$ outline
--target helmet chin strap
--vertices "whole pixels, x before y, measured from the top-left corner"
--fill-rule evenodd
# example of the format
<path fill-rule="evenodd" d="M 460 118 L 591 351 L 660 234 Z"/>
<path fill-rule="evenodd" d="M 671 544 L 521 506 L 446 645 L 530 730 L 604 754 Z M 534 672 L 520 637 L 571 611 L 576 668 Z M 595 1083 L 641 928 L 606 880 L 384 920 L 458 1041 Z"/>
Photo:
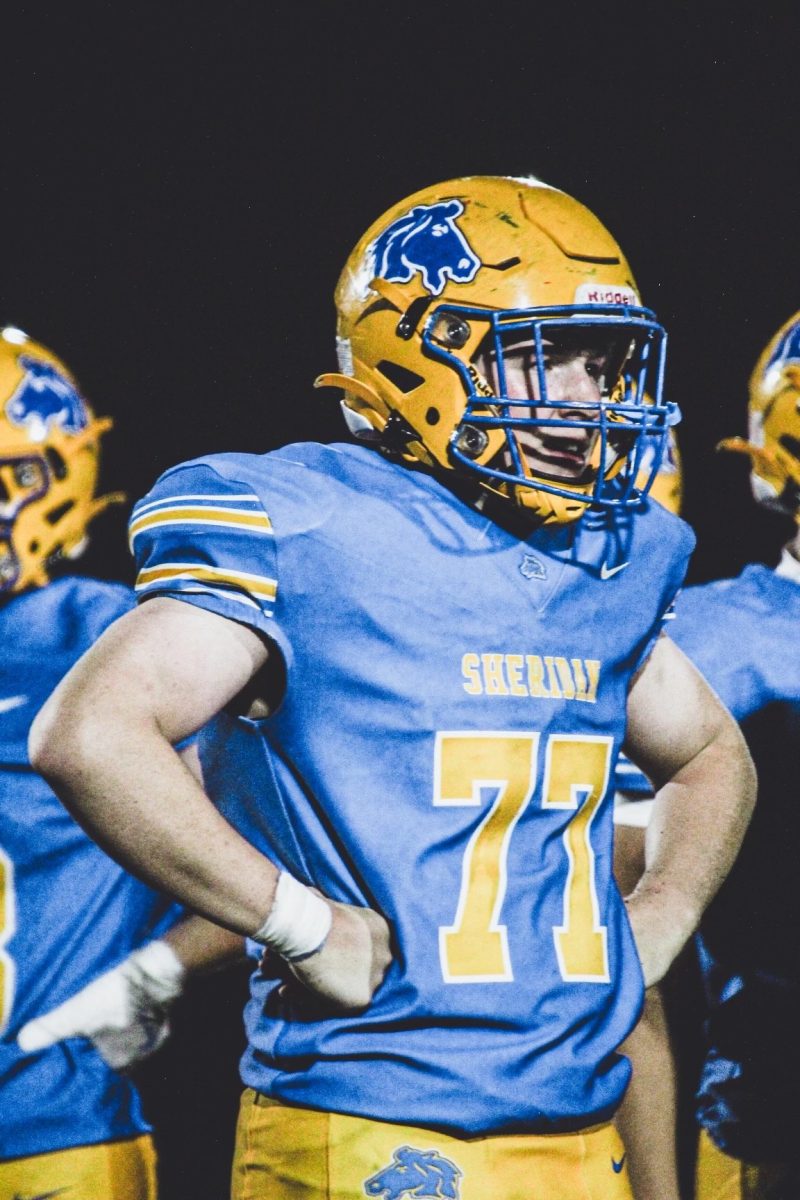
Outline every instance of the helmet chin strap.
<path fill-rule="evenodd" d="M 347 426 L 351 433 L 361 440 L 378 442 L 386 425 L 386 417 L 382 416 L 380 410 L 387 408 L 377 394 L 369 385 L 351 376 L 338 373 L 323 373 L 314 380 L 314 388 L 333 387 L 345 391 L 345 398 L 340 403 Z"/>
<path fill-rule="evenodd" d="M 526 488 L 517 486 L 512 489 L 517 506 L 534 515 L 544 524 L 565 524 L 577 520 L 588 507 L 589 501 L 577 495 L 574 500 L 568 500 L 564 497 L 548 493 L 535 488 Z"/>

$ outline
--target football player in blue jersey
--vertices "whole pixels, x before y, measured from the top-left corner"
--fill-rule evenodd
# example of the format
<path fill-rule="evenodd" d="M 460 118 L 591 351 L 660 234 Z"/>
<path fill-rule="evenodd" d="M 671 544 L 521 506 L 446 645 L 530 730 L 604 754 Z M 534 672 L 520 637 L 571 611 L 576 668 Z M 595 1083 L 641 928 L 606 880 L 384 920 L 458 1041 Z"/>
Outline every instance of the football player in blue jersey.
<path fill-rule="evenodd" d="M 76 666 L 45 707 L 31 734 L 33 760 L 98 836 L 153 883 L 268 949 L 267 970 L 253 977 L 232 1195 L 249 1198 L 450 1196 L 451 1200 L 619 1199 L 630 1195 L 623 1148 L 611 1122 L 630 1072 L 618 1049 L 639 1015 L 643 984 L 662 978 L 730 866 L 749 817 L 755 782 L 739 728 L 661 629 L 694 541 L 686 525 L 648 500 L 636 480 L 649 444 L 656 469 L 677 408 L 663 398 L 664 332 L 640 298 L 619 245 L 578 201 L 533 179 L 470 177 L 427 188 L 394 206 L 368 230 L 347 260 L 337 291 L 339 371 L 317 381 L 340 388 L 353 442 L 204 457 L 169 470 L 135 509 L 130 528 L 142 605 L 115 625 Z M 648 868 L 626 906 L 612 880 L 611 778 L 621 744 L 661 785 Z M 171 745 L 212 721 L 199 741 L 205 789 L 183 768 Z"/>
<path fill-rule="evenodd" d="M 800 1194 L 800 1152 L 796 1135 L 797 1089 L 800 1067 L 797 1014 L 800 1009 L 800 908 L 795 871 L 800 845 L 800 813 L 792 787 L 800 750 L 800 533 L 796 530 L 774 568 L 752 563 L 738 576 L 685 591 L 674 630 L 685 652 L 700 666 L 741 725 L 759 773 L 758 806 L 735 867 L 704 917 L 697 943 L 709 1011 L 704 1028 L 706 1054 L 699 1087 L 697 1115 L 701 1128 L 697 1173 L 697 1200 L 792 1200 Z M 727 438 L 720 447 L 749 454 L 754 499 L 800 524 L 800 311 L 781 326 L 758 359 L 749 384 L 749 439 Z"/>
<path fill-rule="evenodd" d="M 741 724 L 759 774 L 759 803 L 736 864 L 704 916 L 696 939 L 707 1007 L 703 1032 L 703 1062 L 697 1100 L 700 1135 L 696 1173 L 696 1200 L 795 1200 L 800 1193 L 800 1162 L 795 1133 L 796 1092 L 800 1061 L 795 1025 L 800 1002 L 800 923 L 793 865 L 800 849 L 800 814 L 789 786 L 800 750 L 800 661 L 797 654 L 797 631 L 800 620 L 800 533 L 795 532 L 774 569 L 751 563 L 738 577 L 686 588 L 678 601 L 672 636 L 703 673 Z M 750 379 L 749 440 L 728 437 L 720 446 L 752 457 L 751 487 L 757 502 L 800 522 L 800 311 L 781 326 L 759 357 Z M 642 1094 L 637 1128 L 625 1134 L 632 1157 L 640 1160 L 651 1194 L 676 1196 L 674 1165 L 653 1150 L 652 1096 L 665 1085 L 666 1031 L 658 1015 L 651 1012 L 645 1036 L 655 1057 L 645 1068 L 650 1101 Z M 621 822 L 647 827 L 653 800 L 635 800 L 617 809 Z M 630 777 L 618 776 L 619 787 L 646 795 L 647 781 L 632 788 Z M 635 854 L 623 869 L 636 875 Z"/>
<path fill-rule="evenodd" d="M 152 1200 L 156 1192 L 154 1147 L 136 1089 L 120 1071 L 157 1047 L 166 1035 L 168 1007 L 181 991 L 186 969 L 238 946 L 238 940 L 198 918 L 179 919 L 181 909 L 121 869 L 75 823 L 27 757 L 27 737 L 34 714 L 67 670 L 110 624 L 133 607 L 131 588 L 64 572 L 86 543 L 88 522 L 118 496 L 95 497 L 100 437 L 112 422 L 94 417 L 69 370 L 56 356 L 14 327 L 0 330 L 0 692 L 0 1200 L 72 1194 L 90 1200 Z"/>

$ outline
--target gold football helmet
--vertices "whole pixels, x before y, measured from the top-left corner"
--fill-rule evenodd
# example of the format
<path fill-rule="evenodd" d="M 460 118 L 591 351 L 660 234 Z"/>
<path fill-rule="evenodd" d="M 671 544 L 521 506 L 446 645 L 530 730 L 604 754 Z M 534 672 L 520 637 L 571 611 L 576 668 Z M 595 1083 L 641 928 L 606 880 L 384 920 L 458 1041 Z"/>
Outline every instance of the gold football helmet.
<path fill-rule="evenodd" d="M 52 567 L 59 559 L 76 557 L 86 545 L 86 529 L 91 519 L 110 504 L 124 499 L 119 492 L 95 499 L 100 435 L 113 425 L 109 418 L 96 419 L 67 367 L 54 354 L 15 327 L 0 328 L 0 596 L 47 584 Z"/>
<path fill-rule="evenodd" d="M 769 342 L 757 361 L 749 382 L 749 440 L 739 437 L 725 438 L 718 448 L 747 453 L 751 459 L 751 484 L 755 499 L 766 506 L 791 515 L 800 523 L 800 311 L 785 322 Z"/>
<path fill-rule="evenodd" d="M 336 288 L 339 373 L 319 376 L 317 386 L 334 385 L 344 389 L 343 409 L 351 431 L 411 466 L 462 473 L 549 523 L 575 520 L 589 504 L 604 507 L 637 505 L 657 474 L 670 426 L 680 420 L 676 404 L 662 402 L 665 333 L 650 311 L 641 307 L 632 273 L 617 243 L 594 215 L 571 197 L 532 178 L 466 177 L 424 189 L 395 205 L 369 228 L 350 255 Z M 651 463 L 643 483 L 639 477 L 648 456 Z"/>

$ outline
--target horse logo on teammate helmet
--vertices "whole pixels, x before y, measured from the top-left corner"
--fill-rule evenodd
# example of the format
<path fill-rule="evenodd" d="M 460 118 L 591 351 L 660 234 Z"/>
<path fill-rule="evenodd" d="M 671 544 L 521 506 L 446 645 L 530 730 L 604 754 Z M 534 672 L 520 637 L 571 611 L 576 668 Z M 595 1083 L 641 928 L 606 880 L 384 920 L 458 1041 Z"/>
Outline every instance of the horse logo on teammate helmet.
<path fill-rule="evenodd" d="M 76 434 L 88 426 L 88 418 L 85 404 L 73 384 L 51 364 L 35 358 L 22 355 L 18 361 L 25 371 L 23 378 L 6 404 L 6 415 L 12 424 L 26 428 L 31 441 L 44 441 L 51 426 L 55 425 L 67 433 Z"/>
<path fill-rule="evenodd" d="M 392 282 L 408 283 L 416 271 L 420 273 L 424 287 L 434 295 L 440 295 L 449 279 L 457 283 L 468 283 L 474 278 L 481 264 L 456 222 L 456 218 L 465 211 L 461 200 L 454 198 L 433 204 L 415 206 L 410 212 L 394 221 L 376 238 L 373 249 L 375 259 L 374 276 Z"/>
<path fill-rule="evenodd" d="M 768 370 L 777 363 L 781 364 L 800 361 L 800 321 L 796 321 L 791 324 L 777 344 L 764 370 Z"/>
<path fill-rule="evenodd" d="M 364 1190 L 367 1196 L 381 1196 L 386 1200 L 401 1200 L 405 1197 L 412 1197 L 416 1200 L 459 1200 L 459 1180 L 463 1173 L 454 1163 L 434 1150 L 419 1150 L 407 1145 L 395 1150 L 393 1161 L 364 1182 Z"/>

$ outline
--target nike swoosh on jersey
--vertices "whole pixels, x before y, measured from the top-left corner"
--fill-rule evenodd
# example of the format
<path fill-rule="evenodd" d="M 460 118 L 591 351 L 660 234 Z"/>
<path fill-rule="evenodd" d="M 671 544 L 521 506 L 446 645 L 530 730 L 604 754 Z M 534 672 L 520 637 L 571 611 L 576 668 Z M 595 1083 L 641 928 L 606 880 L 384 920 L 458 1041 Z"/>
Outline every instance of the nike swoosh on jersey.
<path fill-rule="evenodd" d="M 604 560 L 600 572 L 601 579 L 606 580 L 612 577 L 626 568 L 630 563 L 626 562 L 610 568 Z"/>
<path fill-rule="evenodd" d="M 611 1162 L 612 1168 L 615 1173 L 619 1174 L 623 1169 L 625 1162 L 626 1157 L 626 1153 L 624 1153 L 619 1161 L 615 1160 L 612 1155 Z"/>
<path fill-rule="evenodd" d="M 28 703 L 29 697 L 26 695 L 17 695 L 0 699 L 0 713 L 11 711 Z M 38 1200 L 38 1198 L 33 1198 L 33 1200 Z"/>

